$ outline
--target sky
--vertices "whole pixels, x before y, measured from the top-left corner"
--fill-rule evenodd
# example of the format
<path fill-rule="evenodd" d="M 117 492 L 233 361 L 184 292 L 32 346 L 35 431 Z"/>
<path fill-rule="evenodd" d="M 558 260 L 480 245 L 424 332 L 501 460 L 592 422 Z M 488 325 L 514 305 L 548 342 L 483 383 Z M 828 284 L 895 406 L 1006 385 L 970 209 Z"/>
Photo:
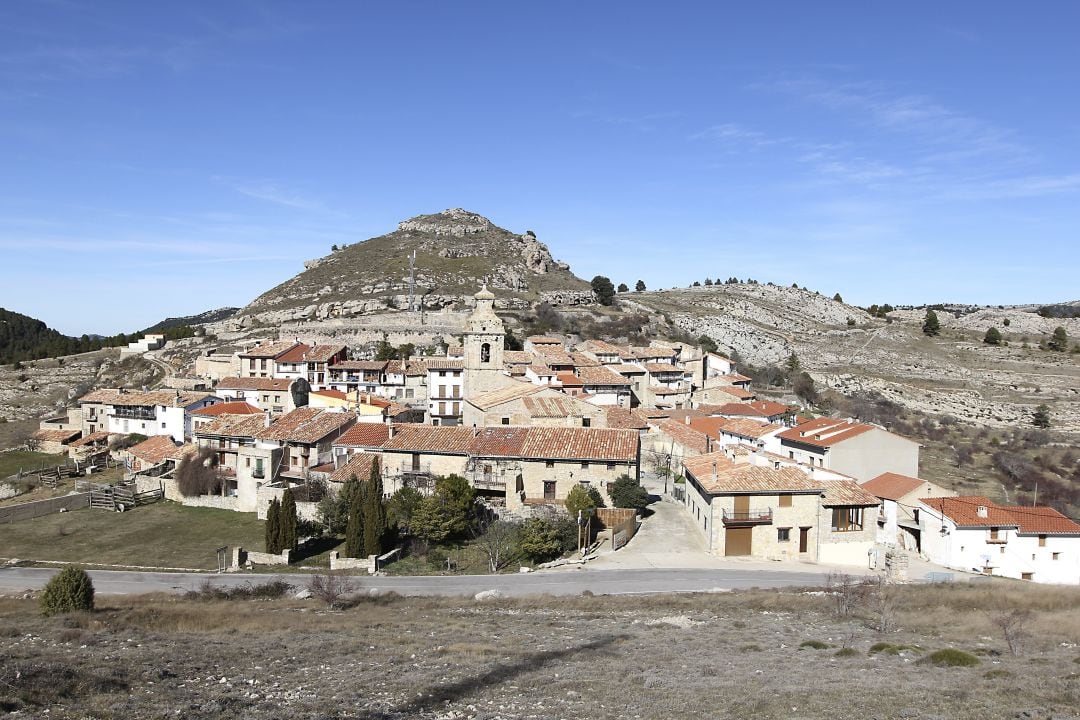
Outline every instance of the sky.
<path fill-rule="evenodd" d="M 31 315 L 68 334 L 131 332 L 165 318 L 248 302 L 337 245 L 384 234 L 409 217 L 463 206 L 516 233 L 531 230 L 581 277 L 604 274 L 617 283 L 643 279 L 650 289 L 733 276 L 809 287 L 855 304 L 957 302 L 1004 304 L 1077 300 L 1080 245 L 1080 4 L 988 2 L 543 2 L 360 2 L 5 0 L 0 12 L 0 306 Z"/>

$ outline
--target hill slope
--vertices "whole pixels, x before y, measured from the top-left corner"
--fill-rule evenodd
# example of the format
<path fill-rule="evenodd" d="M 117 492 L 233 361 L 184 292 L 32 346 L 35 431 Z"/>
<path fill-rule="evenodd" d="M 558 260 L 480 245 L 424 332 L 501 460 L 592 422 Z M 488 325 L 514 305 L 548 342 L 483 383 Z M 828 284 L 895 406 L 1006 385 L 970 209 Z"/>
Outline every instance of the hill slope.
<path fill-rule="evenodd" d="M 307 262 L 303 272 L 254 299 L 240 314 L 269 322 L 360 315 L 408 305 L 409 257 L 415 251 L 416 297 L 423 297 L 424 308 L 445 307 L 475 293 L 485 279 L 502 306 L 524 306 L 540 300 L 547 293 L 585 293 L 591 299 L 589 284 L 573 275 L 568 266 L 555 260 L 546 246 L 531 233 L 517 234 L 498 227 L 482 216 L 458 208 L 431 215 L 423 215 L 401 222 L 396 231 L 342 248 L 321 259 Z"/>

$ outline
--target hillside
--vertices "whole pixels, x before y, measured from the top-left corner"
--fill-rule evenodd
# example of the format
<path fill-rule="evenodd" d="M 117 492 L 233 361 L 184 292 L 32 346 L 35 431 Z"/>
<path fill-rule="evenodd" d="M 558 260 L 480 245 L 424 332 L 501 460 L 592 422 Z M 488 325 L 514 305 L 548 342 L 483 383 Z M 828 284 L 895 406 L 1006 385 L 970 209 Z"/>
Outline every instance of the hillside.
<path fill-rule="evenodd" d="M 793 351 L 818 382 L 848 395 L 875 393 L 913 409 L 936 414 L 948 414 L 970 422 L 992 426 L 1030 426 L 1031 410 L 1039 403 L 1049 404 L 1058 429 L 1080 433 L 1080 355 L 1039 350 L 1038 343 L 1061 325 L 1072 339 L 1080 338 L 1080 318 L 1045 318 L 1036 314 L 1037 306 L 1002 308 L 966 308 L 958 318 L 949 312 L 937 312 L 943 330 L 937 338 L 926 337 L 921 331 L 924 309 L 897 310 L 889 314 L 890 322 L 824 296 L 796 288 L 741 283 L 622 295 L 623 304 L 662 314 L 670 323 L 696 337 L 706 333 L 727 353 L 734 352 L 753 365 L 781 364 Z M 995 348 L 981 342 L 986 329 L 992 325 L 1001 330 L 1008 344 Z"/>
<path fill-rule="evenodd" d="M 229 307 L 204 312 L 197 315 L 167 318 L 143 330 L 141 334 L 150 333 L 159 333 L 167 330 L 228 320 L 239 312 L 241 308 Z"/>
<path fill-rule="evenodd" d="M 112 347 L 128 343 L 127 338 L 123 334 L 112 337 L 90 336 L 85 335 L 80 338 L 70 337 L 48 327 L 43 321 L 15 312 L 0 308 L 0 364 L 3 364 L 96 351 L 104 347 Z"/>
<path fill-rule="evenodd" d="M 530 232 L 518 234 L 499 227 L 480 215 L 458 208 L 431 215 L 423 215 L 401 222 L 395 231 L 339 249 L 325 257 L 305 263 L 305 271 L 254 299 L 240 314 L 246 319 L 257 318 L 264 323 L 354 316 L 407 307 L 409 287 L 409 256 L 415 251 L 416 297 L 422 299 L 424 309 L 447 307 L 474 293 L 485 279 L 503 307 L 526 307 L 553 293 L 591 300 L 589 284 L 573 275 L 567 264 L 556 261 L 547 247 Z"/>

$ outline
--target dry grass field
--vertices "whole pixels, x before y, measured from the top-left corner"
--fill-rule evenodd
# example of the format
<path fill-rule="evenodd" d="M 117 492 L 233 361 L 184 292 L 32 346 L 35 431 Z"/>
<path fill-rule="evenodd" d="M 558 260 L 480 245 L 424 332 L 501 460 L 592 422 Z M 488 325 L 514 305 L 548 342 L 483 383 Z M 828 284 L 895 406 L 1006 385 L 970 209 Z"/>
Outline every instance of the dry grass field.
<path fill-rule="evenodd" d="M 814 591 L 750 592 L 705 595 L 551 598 L 495 600 L 363 597 L 334 612 L 316 600 L 206 600 L 158 596 L 101 599 L 96 612 L 44 619 L 32 599 L 0 599 L 0 709 L 32 717 L 69 718 L 487 718 L 979 718 L 1073 718 L 1080 708 L 1080 591 L 995 583 L 991 586 L 909 586 L 890 589 L 892 632 L 879 632 L 880 613 L 836 615 L 836 596 Z M 1007 608 L 1031 611 L 1019 653 L 1013 655 L 996 620 Z M 974 666 L 942 666 L 945 648 L 972 654 Z"/>

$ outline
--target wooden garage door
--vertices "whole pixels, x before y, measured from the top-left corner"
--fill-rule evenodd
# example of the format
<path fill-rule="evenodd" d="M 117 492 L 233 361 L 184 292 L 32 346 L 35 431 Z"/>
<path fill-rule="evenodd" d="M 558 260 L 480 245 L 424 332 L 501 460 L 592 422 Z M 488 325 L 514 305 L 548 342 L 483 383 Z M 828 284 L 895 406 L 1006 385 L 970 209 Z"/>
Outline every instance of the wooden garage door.
<path fill-rule="evenodd" d="M 726 529 L 725 542 L 725 555 L 730 556 L 747 556 L 752 554 L 752 527 L 744 528 L 730 528 Z"/>

